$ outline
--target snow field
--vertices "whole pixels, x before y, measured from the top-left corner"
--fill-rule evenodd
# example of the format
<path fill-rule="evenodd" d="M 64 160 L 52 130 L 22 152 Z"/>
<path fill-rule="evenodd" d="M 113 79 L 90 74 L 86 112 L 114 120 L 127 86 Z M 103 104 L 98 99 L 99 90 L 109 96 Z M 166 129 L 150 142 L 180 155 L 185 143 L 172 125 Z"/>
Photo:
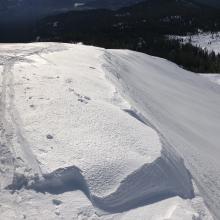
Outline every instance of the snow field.
<path fill-rule="evenodd" d="M 120 87 L 118 83 L 123 83 L 121 74 L 139 73 L 139 60 L 140 56 L 137 52 L 130 58 L 130 52 L 107 51 L 99 48 L 77 45 L 46 43 L 39 44 L 13 45 L 1 45 L 2 54 L 12 56 L 9 62 L 4 60 L 3 65 L 7 72 L 2 71 L 2 76 L 6 83 L 2 83 L 2 87 L 6 92 L 5 99 L 1 97 L 1 103 L 5 109 L 5 113 L 1 115 L 3 127 L 7 130 L 0 134 L 6 138 L 5 146 L 11 149 L 9 156 L 13 158 L 13 179 L 5 173 L 1 174 L 0 179 L 6 181 L 6 186 L 17 191 L 14 195 L 2 190 L 1 210 L 6 219 L 28 218 L 67 219 L 132 219 L 136 216 L 141 219 L 212 219 L 200 198 L 196 193 L 190 174 L 186 168 L 184 162 L 178 155 L 173 146 L 153 124 L 150 117 L 146 118 L 145 114 L 135 111 L 132 107 L 139 110 L 130 98 L 126 99 L 121 96 L 126 90 L 131 91 L 132 87 Z M 152 58 L 145 63 L 144 69 L 152 65 L 154 70 L 157 66 Z M 156 98 L 152 101 L 148 96 L 149 109 L 159 102 Z M 110 73 L 115 75 L 118 81 L 114 87 Z M 39 214 L 38 210 L 42 207 L 42 203 L 47 208 L 43 213 Z M 137 75 L 137 81 L 142 89 L 141 76 Z M 124 64 L 124 57 L 128 58 L 128 63 Z M 171 63 L 166 63 L 167 70 Z M 201 214 L 201 208 L 205 212 Z M 169 96 L 171 100 L 175 97 Z M 151 89 L 150 83 L 148 89 Z"/>

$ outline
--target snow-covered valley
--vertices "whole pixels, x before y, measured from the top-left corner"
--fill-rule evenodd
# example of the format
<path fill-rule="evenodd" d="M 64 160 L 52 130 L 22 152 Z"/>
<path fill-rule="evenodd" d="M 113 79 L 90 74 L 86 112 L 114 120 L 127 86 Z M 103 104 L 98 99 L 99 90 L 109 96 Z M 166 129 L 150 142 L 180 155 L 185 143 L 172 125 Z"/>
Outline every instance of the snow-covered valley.
<path fill-rule="evenodd" d="M 1 134 L 0 145 L 0 219 L 104 219 L 183 220 L 213 219 L 206 205 L 217 220 L 219 217 L 220 199 L 220 164 L 218 160 L 220 153 L 219 145 L 220 119 L 220 87 L 204 78 L 184 70 L 165 60 L 130 51 L 107 50 L 90 46 L 51 43 L 39 43 L 35 44 L 0 44 L 0 81 L 0 130 Z"/>
<path fill-rule="evenodd" d="M 197 47 L 199 47 L 203 49 L 209 51 L 207 52 L 212 52 L 212 51 L 219 55 L 220 51 L 220 32 L 213 33 L 207 32 L 202 33 L 193 35 L 183 36 L 169 36 L 170 39 L 177 39 L 181 40 L 183 44 L 189 43 Z"/>

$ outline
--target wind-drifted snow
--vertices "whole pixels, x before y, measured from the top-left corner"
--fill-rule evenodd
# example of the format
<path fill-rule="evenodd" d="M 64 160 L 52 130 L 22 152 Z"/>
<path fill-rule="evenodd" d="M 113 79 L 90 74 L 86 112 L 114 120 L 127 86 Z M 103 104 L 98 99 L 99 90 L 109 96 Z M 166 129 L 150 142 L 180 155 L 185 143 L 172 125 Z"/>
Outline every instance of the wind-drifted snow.
<path fill-rule="evenodd" d="M 106 53 L 106 58 L 110 64 L 106 66 L 112 80 L 121 87 L 121 91 L 131 104 L 147 123 L 153 124 L 155 128 L 178 152 L 184 160 L 206 202 L 210 208 L 216 219 L 220 219 L 220 165 L 219 160 L 220 150 L 219 145 L 220 123 L 220 87 L 202 77 L 190 72 L 186 71 L 167 61 L 159 58 L 148 56 L 144 54 L 128 51 L 117 51 L 113 50 Z M 116 76 L 112 77 L 113 73 Z"/>
<path fill-rule="evenodd" d="M 132 79 L 134 84 L 141 83 L 139 88 L 142 89 L 142 77 L 138 73 L 144 73 L 146 68 L 153 73 L 151 66 L 156 66 L 160 74 L 162 69 L 153 62 L 159 60 L 135 53 L 131 57 L 129 52 L 108 51 L 99 48 L 77 45 L 47 43 L 31 44 L 0 45 L 1 83 L 0 116 L 1 146 L 0 153 L 1 157 L 0 168 L 1 193 L 0 210 L 4 219 L 125 219 L 212 219 L 193 183 L 190 174 L 186 168 L 183 159 L 179 157 L 172 143 L 167 140 L 157 127 L 157 120 L 153 121 L 137 111 L 120 95 L 117 88 L 107 79 L 105 74 L 112 79 L 111 72 L 120 81 L 129 74 L 136 77 Z M 143 93 L 142 101 L 148 103 L 148 110 L 152 109 L 158 101 L 153 95 L 148 95 L 152 85 L 145 84 L 149 86 Z M 158 105 L 154 112 L 166 111 L 166 107 Z M 165 80 L 165 84 L 172 85 L 178 92 L 178 85 L 174 85 L 170 78 L 170 82 Z M 187 89 L 186 76 L 180 76 Z M 166 63 L 167 71 L 173 68 L 170 63 Z M 133 88 L 128 84 L 129 91 L 134 95 Z M 169 95 L 169 102 L 176 98 Z M 176 82 L 178 77 L 174 75 L 173 81 Z M 134 101 L 128 99 L 133 106 Z M 161 75 L 161 80 L 166 79 Z M 163 120 L 163 116 L 157 119 Z"/>

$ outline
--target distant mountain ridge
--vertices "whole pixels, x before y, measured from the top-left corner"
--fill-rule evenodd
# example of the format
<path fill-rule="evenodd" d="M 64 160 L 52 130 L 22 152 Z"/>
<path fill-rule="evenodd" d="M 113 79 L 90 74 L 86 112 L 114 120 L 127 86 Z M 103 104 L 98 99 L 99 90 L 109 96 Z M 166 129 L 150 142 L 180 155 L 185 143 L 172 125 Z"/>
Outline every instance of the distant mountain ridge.
<path fill-rule="evenodd" d="M 124 0 L 120 1 L 116 0 L 79 0 L 81 1 L 75 0 L 61 0 L 63 1 L 57 0 L 0 0 L 0 18 L 1 22 L 0 23 L 5 22 L 10 22 L 25 21 L 27 20 L 32 21 L 41 18 L 42 16 L 46 16 L 67 11 L 77 10 L 81 10 L 98 9 L 103 8 L 113 10 L 128 6 L 129 6 L 145 0 Z"/>
<path fill-rule="evenodd" d="M 196 2 L 204 4 L 211 6 L 218 7 L 220 7 L 220 1 L 218 0 L 193 0 Z"/>
<path fill-rule="evenodd" d="M 183 45 L 176 41 L 167 40 L 167 36 L 172 35 L 182 35 L 195 34 L 202 31 L 207 32 L 213 32 L 220 31 L 220 9 L 192 1 L 180 0 L 148 0 L 132 6 L 115 11 L 105 10 L 75 11 L 59 14 L 54 16 L 50 16 L 42 20 L 37 24 L 33 34 L 32 42 L 36 40 L 54 42 L 82 42 L 85 44 L 98 46 L 106 48 L 128 49 L 135 50 L 156 56 L 162 57 L 170 60 L 194 72 L 220 72 L 220 56 L 213 56 L 213 60 L 206 52 L 189 45 Z"/>
<path fill-rule="evenodd" d="M 61 0 L 63 1 L 57 0 L 0 0 L 0 24 L 5 22 L 32 21 L 41 18 L 41 17 L 51 15 L 57 13 L 61 13 L 66 11 L 79 10 L 100 9 L 104 9 L 117 10 L 117 9 L 129 6 L 134 5 L 140 2 L 148 1 L 150 0 L 120 0 L 122 1 L 116 0 Z M 220 7 L 220 0 L 184 0 L 184 2 L 195 2 L 207 5 L 216 7 Z M 179 0 L 177 1 L 183 1 Z"/>

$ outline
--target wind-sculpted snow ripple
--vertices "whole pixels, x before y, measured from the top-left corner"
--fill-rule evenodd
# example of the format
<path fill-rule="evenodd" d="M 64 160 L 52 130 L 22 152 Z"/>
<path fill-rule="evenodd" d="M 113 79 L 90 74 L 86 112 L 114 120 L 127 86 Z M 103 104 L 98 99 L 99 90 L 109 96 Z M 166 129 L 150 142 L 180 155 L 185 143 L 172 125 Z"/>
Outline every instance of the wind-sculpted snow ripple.
<path fill-rule="evenodd" d="M 125 178 L 120 184 L 117 190 L 113 193 L 107 196 L 102 198 L 93 196 L 93 200 L 96 206 L 106 211 L 111 212 L 121 212 L 138 207 L 144 205 L 150 204 L 175 196 L 179 196 L 185 199 L 190 199 L 194 197 L 194 193 L 192 183 L 189 175 L 187 171 L 185 170 L 184 165 L 176 164 L 174 167 L 169 159 L 163 156 L 151 164 L 146 164 L 142 167 L 136 171 Z M 178 171 L 176 166 L 177 166 L 183 166 Z M 185 171 L 185 174 L 182 173 Z"/>
<path fill-rule="evenodd" d="M 178 196 L 184 199 L 190 199 L 194 198 L 194 191 L 190 175 L 186 169 L 182 160 L 173 155 L 170 159 L 170 153 L 163 151 L 162 156 L 150 164 L 145 164 L 139 169 L 127 176 L 120 184 L 116 191 L 106 196 L 101 197 L 91 193 L 89 183 L 83 175 L 83 172 L 75 166 L 59 169 L 49 174 L 44 175 L 43 179 L 37 180 L 31 184 L 24 186 L 28 189 L 32 189 L 38 192 L 47 192 L 53 194 L 61 194 L 68 191 L 79 190 L 83 191 L 90 200 L 94 206 L 107 212 L 114 213 L 126 211 L 137 207 L 157 202 L 171 197 Z"/>

